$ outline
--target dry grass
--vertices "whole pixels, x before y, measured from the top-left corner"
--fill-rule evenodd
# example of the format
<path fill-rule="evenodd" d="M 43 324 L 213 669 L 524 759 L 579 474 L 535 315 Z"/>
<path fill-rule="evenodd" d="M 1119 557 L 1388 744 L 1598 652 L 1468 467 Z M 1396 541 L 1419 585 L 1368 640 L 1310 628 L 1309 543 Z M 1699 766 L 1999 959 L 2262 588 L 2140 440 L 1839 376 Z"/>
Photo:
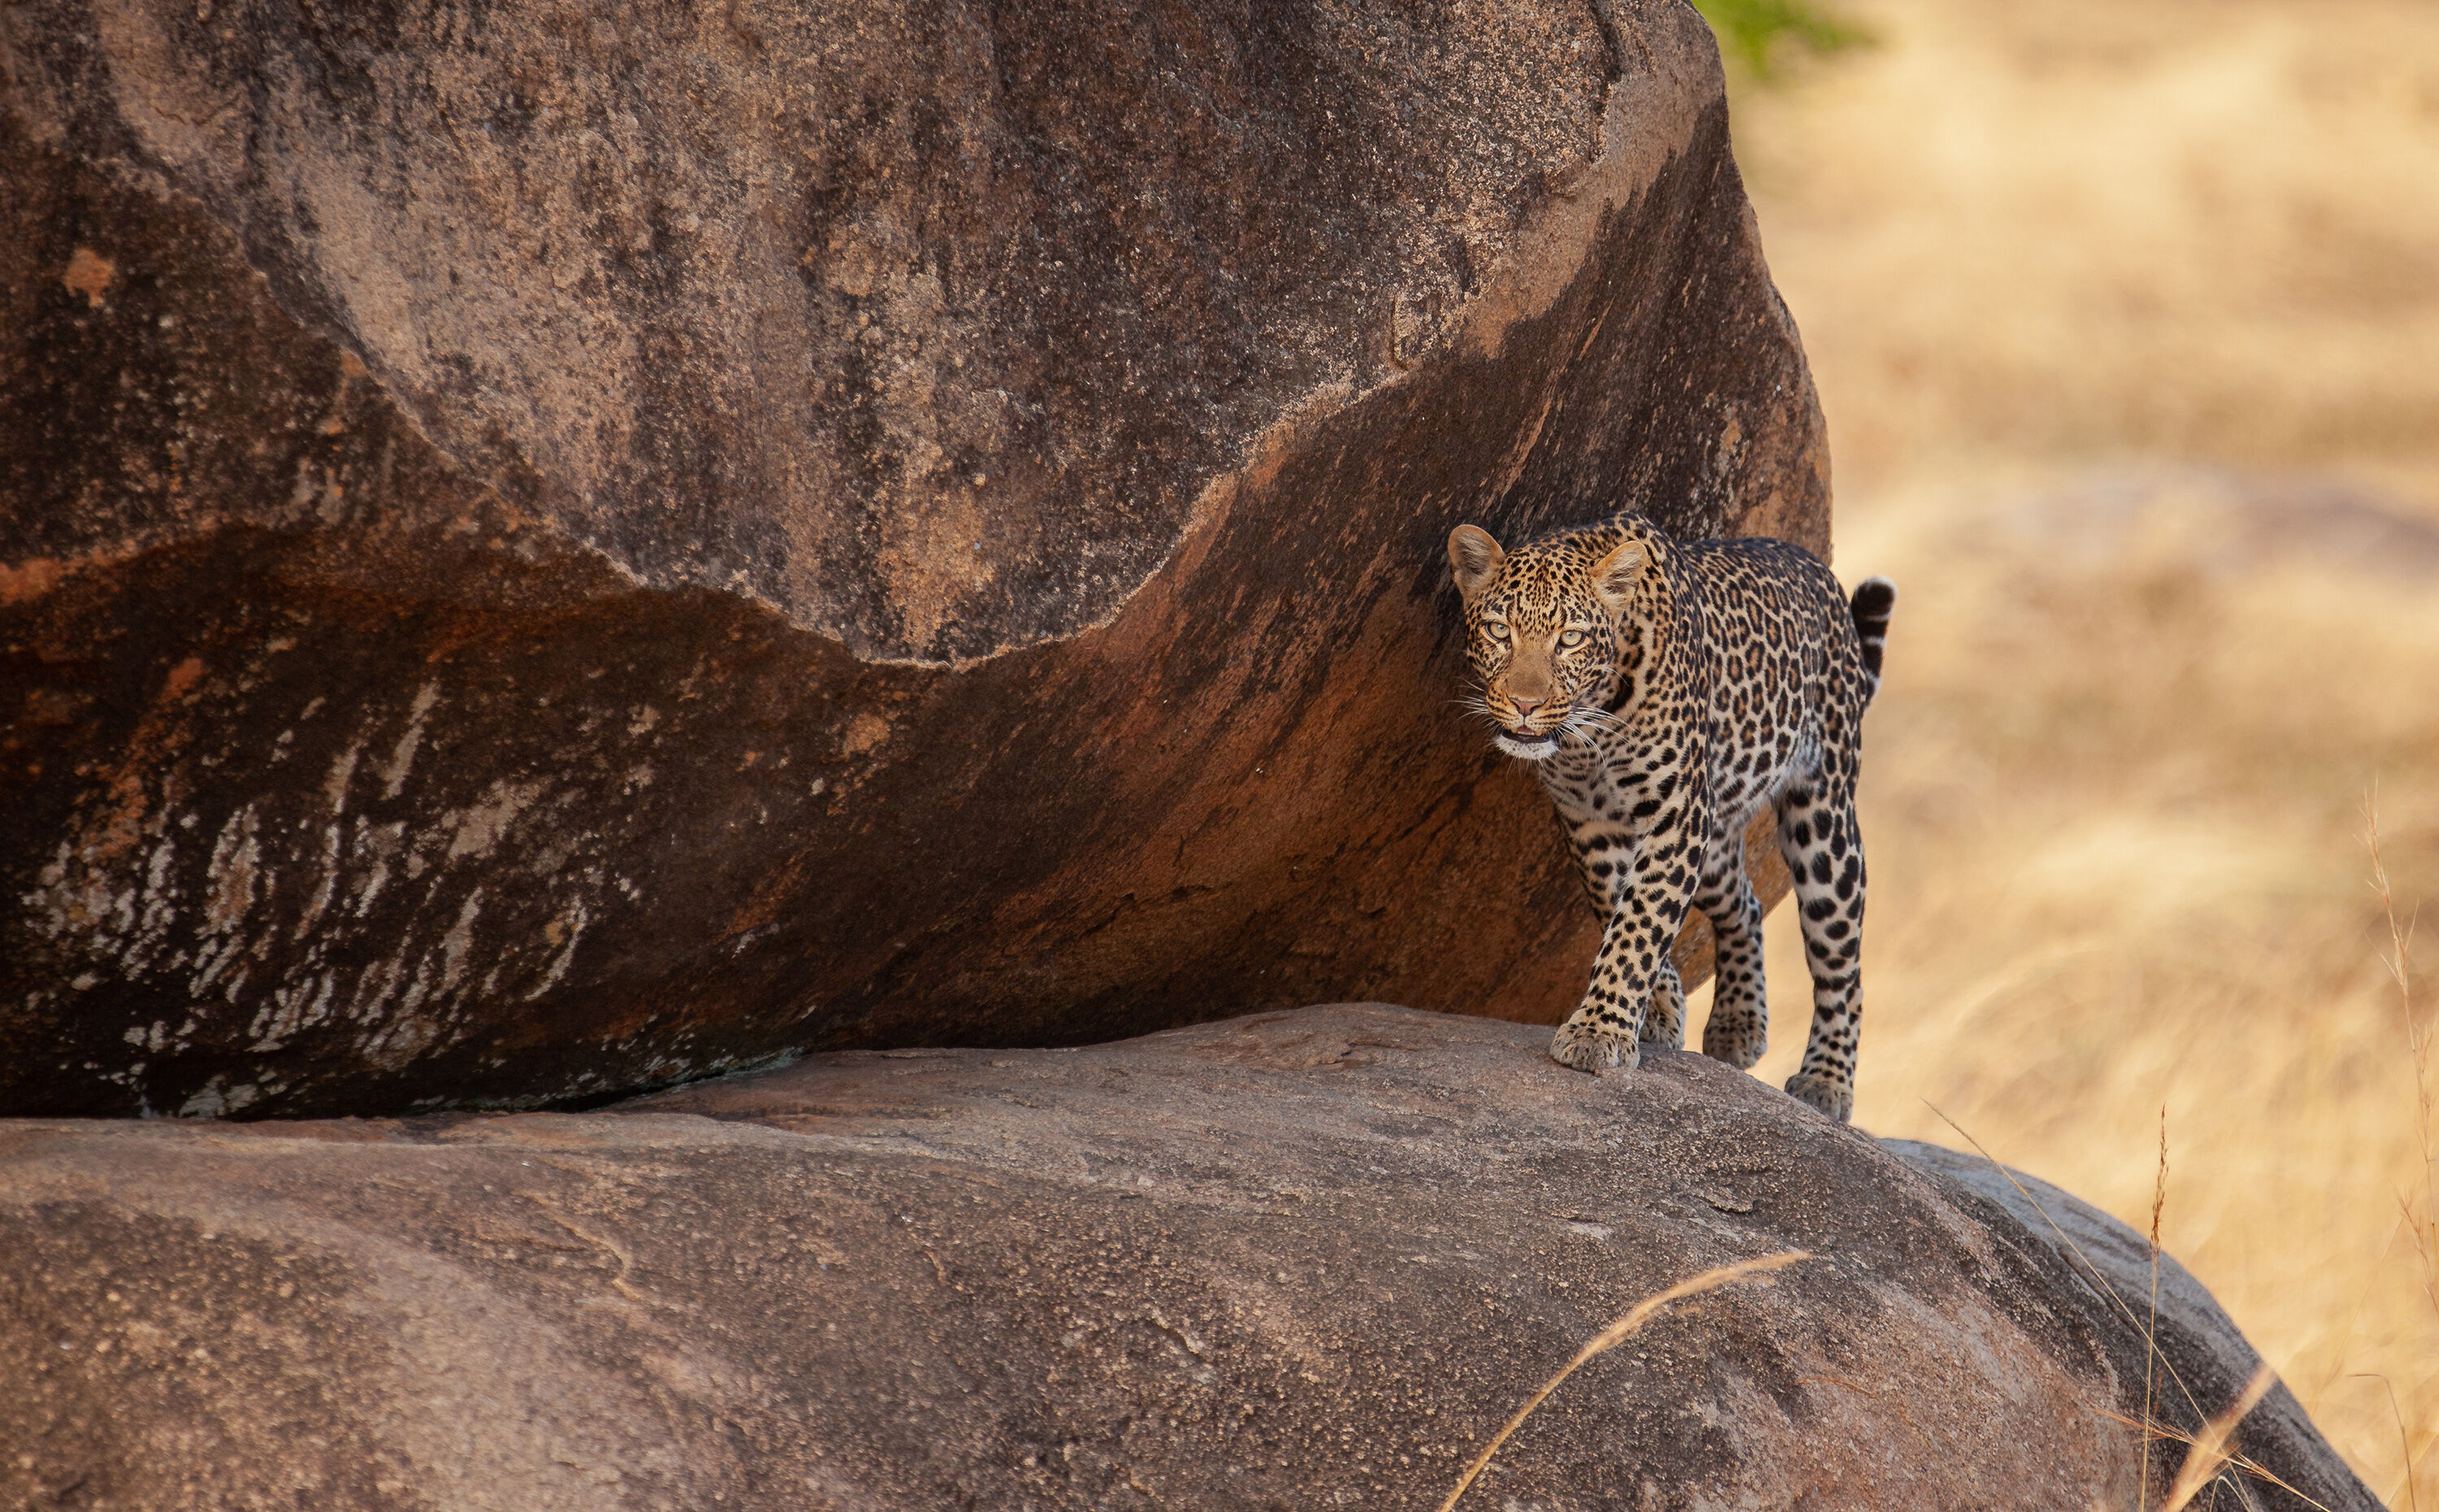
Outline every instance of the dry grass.
<path fill-rule="evenodd" d="M 1840 476 L 1840 568 L 1849 578 L 1884 571 L 1902 588 L 1887 685 L 1869 727 L 1863 820 L 1872 845 L 1869 1005 L 1858 1121 L 1883 1134 L 1957 1142 L 1934 1103 L 2002 1157 L 2094 1201 L 2139 1228 L 2152 1216 L 2163 1107 L 2176 1153 L 2158 1222 L 2163 1244 L 2214 1289 L 2349 1460 L 2394 1506 L 2439 1505 L 2439 1228 L 2425 1109 L 2430 1085 L 2427 960 L 2402 1002 L 2385 964 L 2417 899 L 2439 900 L 2439 7 L 2425 2 L 1843 5 L 1881 44 L 1801 68 L 1790 87 L 1740 90 L 1737 136 L 1774 270 L 1804 331 L 1823 390 Z M 1780 1027 L 1761 1075 L 1783 1080 L 1800 1051 L 1805 1002 L 1791 916 L 1771 922 Z M 2368 886 L 2364 795 L 2377 786 L 2383 856 L 2400 918 L 2394 946 L 2380 895 Z"/>
<path fill-rule="evenodd" d="M 1973 0 L 1837 0 L 1836 9 L 1867 24 L 1880 44 L 1810 62 L 1789 85 L 1738 91 L 1736 137 L 1773 270 L 1800 322 L 1825 398 L 1843 493 L 1912 471 L 1924 457 L 1980 459 L 1990 449 L 2045 460 L 2131 448 L 2261 465 L 2334 465 L 2383 472 L 2401 490 L 2439 501 L 2439 8 L 2422 0 L 2056 0 L 2012 7 Z"/>
<path fill-rule="evenodd" d="M 1706 1292 L 1746 1277 L 1774 1271 L 1811 1257 L 1807 1252 L 1791 1251 L 1733 1263 L 1701 1272 L 1641 1301 L 1585 1343 L 1549 1380 L 1535 1392 L 1470 1464 L 1437 1511 L 1451 1512 L 1503 1445 L 1556 1389 L 1582 1364 L 1623 1343 L 1657 1313 L 1674 1302 Z"/>
<path fill-rule="evenodd" d="M 2127 1299 L 2119 1295 L 2078 1243 L 2059 1226 L 2048 1207 L 2003 1163 L 1996 1166 L 2011 1187 L 2047 1222 L 2053 1235 L 2081 1262 L 2078 1272 L 2095 1284 L 2113 1308 L 2146 1342 L 2145 1396 L 2141 1417 L 2133 1419 L 2105 1409 L 2103 1414 L 2130 1429 L 2148 1447 L 2148 1441 L 2162 1439 L 2184 1443 L 2188 1450 L 2160 1506 L 2161 1512 L 2179 1512 L 2206 1486 L 2224 1477 L 2243 1475 L 2278 1486 L 2310 1507 L 2327 1509 L 2265 1467 L 2227 1447 L 2237 1427 L 2277 1381 L 2276 1371 L 2266 1361 L 2258 1364 L 2236 1400 L 2204 1421 L 2198 1433 L 2183 1432 L 2155 1415 L 2155 1390 L 2163 1377 L 2195 1413 L 2201 1412 L 2200 1403 L 2168 1362 L 2158 1343 L 2158 1290 L 2162 1254 L 2159 1231 L 2168 1167 L 2164 1110 L 2148 1250 L 2149 1294 L 2145 1313 L 2139 1319 Z M 2149 1453 L 2144 1453 L 2136 1512 L 2152 1512 Z M 1983 1157 L 1995 1161 L 1986 1147 L 1943 1115 L 1943 1119 Z"/>
<path fill-rule="evenodd" d="M 2159 1224 L 2163 1243 L 2209 1283 L 2339 1444 L 2383 1493 L 2400 1493 L 2403 1463 L 2377 1373 L 2394 1385 L 2429 1489 L 2439 1489 L 2439 1324 L 2398 1198 L 2429 1189 L 2411 1036 L 2383 961 L 2388 933 L 2362 841 L 2361 794 L 2378 781 L 2398 893 L 2439 896 L 2439 593 L 2353 563 L 2280 551 L 2212 569 L 2207 511 L 2180 527 L 2154 503 L 2106 557 L 2081 550 L 2092 527 L 2041 532 L 2060 506 L 2038 500 L 1928 518 L 1913 537 L 1850 530 L 1848 560 L 1896 571 L 1908 616 L 1892 638 L 1892 677 L 1868 736 L 1864 818 L 1874 863 L 1867 1036 L 1858 1119 L 1878 1133 L 1954 1141 L 1926 1102 L 1946 1111 L 1999 1154 L 2144 1227 L 2154 1197 L 2156 1122 L 2164 1104 L 2177 1158 Z M 1790 1011 L 1763 1074 L 1785 1076 L 1800 1047 L 1802 969 L 1790 918 L 1772 917 L 1771 969 Z"/>
<path fill-rule="evenodd" d="M 2258 1368 L 2237 1400 L 2207 1422 L 2200 1432 L 2189 1441 L 2188 1453 L 2159 1512 L 2181 1512 L 2208 1485 L 2225 1472 L 2236 1459 L 2226 1448 L 2237 1426 L 2268 1392 L 2277 1378 L 2266 1363 Z"/>

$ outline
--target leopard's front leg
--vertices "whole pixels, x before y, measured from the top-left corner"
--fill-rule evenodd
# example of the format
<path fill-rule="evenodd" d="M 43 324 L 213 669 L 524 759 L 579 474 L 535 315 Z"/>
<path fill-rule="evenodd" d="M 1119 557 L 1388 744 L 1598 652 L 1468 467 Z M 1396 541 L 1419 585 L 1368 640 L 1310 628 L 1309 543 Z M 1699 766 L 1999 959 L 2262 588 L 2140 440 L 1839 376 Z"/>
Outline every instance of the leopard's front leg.
<path fill-rule="evenodd" d="M 1550 1053 L 1558 1062 L 1593 1073 L 1614 1067 L 1632 1069 L 1640 1064 L 1640 1043 L 1654 994 L 1669 966 L 1669 951 L 1685 919 L 1700 863 L 1700 827 L 1681 809 L 1663 811 L 1653 827 L 1637 836 L 1620 827 L 1588 826 L 1575 837 L 1587 873 L 1611 879 L 1611 905 L 1585 999 L 1555 1035 Z"/>

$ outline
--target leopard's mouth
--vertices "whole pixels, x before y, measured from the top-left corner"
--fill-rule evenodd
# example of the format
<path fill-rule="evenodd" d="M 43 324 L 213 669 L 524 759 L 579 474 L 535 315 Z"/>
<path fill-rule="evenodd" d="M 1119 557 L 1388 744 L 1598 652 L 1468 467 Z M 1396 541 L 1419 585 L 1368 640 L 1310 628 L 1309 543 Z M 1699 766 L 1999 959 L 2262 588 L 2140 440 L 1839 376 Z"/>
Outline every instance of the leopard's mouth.
<path fill-rule="evenodd" d="M 1494 739 L 1495 746 L 1507 755 L 1529 760 L 1541 760 L 1555 754 L 1558 746 L 1557 730 L 1534 731 L 1522 729 L 1501 728 Z"/>

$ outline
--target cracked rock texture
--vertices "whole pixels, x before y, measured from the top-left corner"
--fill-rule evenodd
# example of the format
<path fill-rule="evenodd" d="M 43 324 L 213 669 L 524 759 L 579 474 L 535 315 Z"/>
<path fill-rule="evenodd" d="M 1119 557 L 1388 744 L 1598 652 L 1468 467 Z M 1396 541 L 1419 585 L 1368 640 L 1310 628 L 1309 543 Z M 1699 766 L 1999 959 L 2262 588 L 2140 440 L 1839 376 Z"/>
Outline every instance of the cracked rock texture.
<path fill-rule="evenodd" d="M 1657 1052 L 1637 1074 L 1591 1077 L 1551 1064 L 1533 1027 L 1361 1004 L 1267 1015 L 1080 1050 L 848 1052 L 586 1113 L 449 1114 L 404 1120 L 0 1123 L 0 1501 L 94 1507 L 935 1509 L 1433 1507 L 1514 1409 L 1589 1337 L 1640 1300 L 1702 1269 L 1796 1249 L 1812 1259 L 1671 1306 L 1631 1340 L 1576 1373 L 1504 1447 L 1464 1507 L 2129 1509 L 2140 1496 L 2137 1435 L 2145 1381 L 2140 1334 L 2102 1284 L 2146 1308 L 2149 1263 L 2141 1237 L 2060 1193 L 1927 1147 L 1878 1143 L 1703 1057 Z M 2206 1294 L 2171 1260 L 2162 1267 L 2160 1420 L 2187 1432 L 2238 1394 L 2256 1360 Z M 2377 1508 L 2280 1386 L 2239 1430 L 2237 1449 L 2338 1512 Z M 2297 1509 L 2306 1503 L 2254 1482 L 2198 1504 Z M 2181 1450 L 2164 1443 L 2152 1468 L 2155 1497 Z"/>
<path fill-rule="evenodd" d="M 1796 335 L 1770 284 L 1734 165 L 1714 44 L 1676 0 L 1543 0 L 1406 10 L 1284 3 L 993 5 L 947 0 L 324 7 L 296 0 L 18 0 L 0 19 L 0 1112 L 301 1115 L 592 1099 L 810 1047 L 1077 1042 L 1264 1007 L 1365 995 L 1553 1022 L 1578 994 L 1593 934 L 1538 794 L 1450 708 L 1462 670 L 1440 543 L 1460 519 L 1516 537 L 1638 502 L 1681 534 L 1776 533 L 1826 551 L 1828 459 Z"/>

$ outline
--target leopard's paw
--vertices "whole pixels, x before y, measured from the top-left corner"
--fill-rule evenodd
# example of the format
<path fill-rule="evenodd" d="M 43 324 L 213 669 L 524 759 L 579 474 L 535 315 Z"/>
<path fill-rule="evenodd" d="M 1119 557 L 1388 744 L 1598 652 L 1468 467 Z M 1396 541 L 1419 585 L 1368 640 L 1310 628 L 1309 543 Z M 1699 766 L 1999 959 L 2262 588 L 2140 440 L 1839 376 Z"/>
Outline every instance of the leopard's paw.
<path fill-rule="evenodd" d="M 1768 1043 L 1767 1027 L 1751 1022 L 1726 1023 L 1716 1011 L 1704 1028 L 1702 1049 L 1706 1056 L 1742 1070 L 1750 1070 L 1766 1053 Z"/>
<path fill-rule="evenodd" d="M 1836 1122 L 1844 1123 L 1850 1120 L 1852 1109 L 1852 1089 L 1849 1081 L 1816 1073 L 1799 1072 L 1786 1083 L 1786 1092 Z"/>
<path fill-rule="evenodd" d="M 1560 1064 L 1596 1075 L 1611 1068 L 1632 1070 L 1640 1065 L 1640 1048 L 1631 1038 L 1572 1022 L 1560 1026 L 1554 1037 L 1550 1051 L 1551 1058 Z"/>

